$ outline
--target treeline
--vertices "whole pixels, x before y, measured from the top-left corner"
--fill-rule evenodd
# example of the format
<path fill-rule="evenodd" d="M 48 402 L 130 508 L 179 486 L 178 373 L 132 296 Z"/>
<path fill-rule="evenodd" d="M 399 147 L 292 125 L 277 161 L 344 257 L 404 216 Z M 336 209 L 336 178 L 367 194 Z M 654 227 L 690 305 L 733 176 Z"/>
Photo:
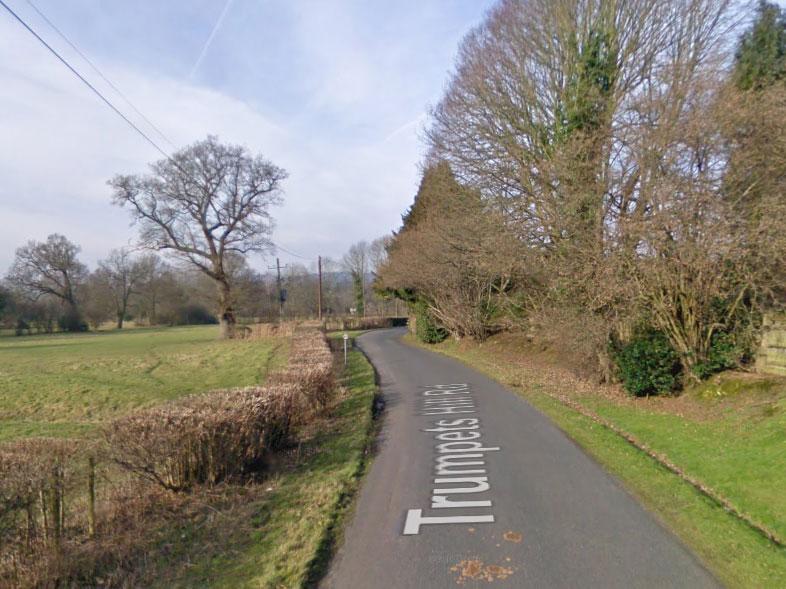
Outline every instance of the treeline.
<path fill-rule="evenodd" d="M 763 314 L 783 306 L 786 297 L 786 19 L 777 6 L 763 2 L 749 15 L 730 2 L 703 0 L 553 2 L 542 0 L 502 0 L 462 43 L 454 74 L 443 97 L 433 111 L 427 134 L 429 150 L 419 191 L 390 247 L 377 286 L 406 300 L 416 313 L 418 332 L 423 340 L 436 341 L 447 336 L 481 339 L 502 329 L 523 329 L 536 341 L 559 349 L 583 369 L 607 381 L 621 378 L 632 393 L 643 395 L 676 390 L 687 382 L 752 361 Z M 747 19 L 747 27 L 739 37 L 736 26 Z"/>
<path fill-rule="evenodd" d="M 247 328 L 238 329 L 237 323 L 341 315 L 386 315 L 397 303 L 380 296 L 370 287 L 376 270 L 386 255 L 385 239 L 354 244 L 340 262 L 323 259 L 320 307 L 317 259 L 308 267 L 301 264 L 285 264 L 283 273 L 259 273 L 248 267 L 247 256 L 252 253 L 269 254 L 276 248 L 270 239 L 274 225 L 271 208 L 281 203 L 287 171 L 240 145 L 221 143 L 216 136 L 208 136 L 154 163 L 146 175 L 116 175 L 107 182 L 112 190 L 112 203 L 126 209 L 140 229 L 136 249 L 114 249 L 92 272 L 78 259 L 80 248 L 60 234 L 50 235 L 45 242 L 32 241 L 17 249 L 15 259 L 0 287 L 0 327 L 13 329 L 20 335 L 32 332 L 84 331 L 113 319 L 119 329 L 127 319 L 146 325 L 220 322 L 222 337 L 230 338 L 247 333 Z"/>
<path fill-rule="evenodd" d="M 0 318 L 4 327 L 15 330 L 18 335 L 30 333 L 50 333 L 54 331 L 84 331 L 111 322 L 119 329 L 129 320 L 142 325 L 172 325 L 217 323 L 214 286 L 207 278 L 190 268 L 170 264 L 155 253 L 134 251 L 125 248 L 114 250 L 91 271 L 79 259 L 80 248 L 61 235 L 53 234 L 44 242 L 32 241 L 17 250 L 15 260 L 0 288 Z M 274 296 L 268 281 L 255 274 L 238 258 L 232 269 L 238 284 L 236 299 L 243 313 L 252 318 L 264 312 L 261 302 Z"/>
<path fill-rule="evenodd" d="M 214 280 L 194 268 L 180 263 L 173 264 L 155 253 L 124 248 L 113 250 L 91 271 L 79 259 L 80 248 L 63 236 L 54 233 L 44 242 L 31 241 L 17 250 L 15 260 L 0 286 L 0 327 L 14 331 L 19 335 L 60 331 L 86 331 L 110 323 L 121 329 L 127 320 L 138 325 L 177 325 L 218 323 Z M 252 322 L 286 319 L 312 318 L 318 315 L 319 279 L 316 265 L 288 264 L 284 266 L 280 286 L 275 272 L 259 273 L 248 266 L 243 255 L 228 257 L 228 278 L 233 286 L 232 305 L 241 321 Z M 322 307 L 324 316 L 382 316 L 395 314 L 397 305 L 390 297 L 383 298 L 372 288 L 375 272 L 385 255 L 385 241 L 381 239 L 370 243 L 360 242 L 353 245 L 341 261 L 322 259 Z"/>

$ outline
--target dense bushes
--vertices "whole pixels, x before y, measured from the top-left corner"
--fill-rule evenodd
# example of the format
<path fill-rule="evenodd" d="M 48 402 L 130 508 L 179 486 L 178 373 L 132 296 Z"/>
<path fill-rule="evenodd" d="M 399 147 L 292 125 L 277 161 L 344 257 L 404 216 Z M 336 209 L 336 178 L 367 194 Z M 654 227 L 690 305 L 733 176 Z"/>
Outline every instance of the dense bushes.
<path fill-rule="evenodd" d="M 677 388 L 680 382 L 681 365 L 679 356 L 663 333 L 652 331 L 648 331 L 635 337 L 628 343 L 621 346 L 616 355 L 616 359 L 620 377 L 624 386 L 629 393 L 636 396 L 646 396 L 672 392 Z"/>
<path fill-rule="evenodd" d="M 665 334 L 656 330 L 648 329 L 634 336 L 629 342 L 612 346 L 612 354 L 618 368 L 618 374 L 626 390 L 636 396 L 644 396 L 674 392 L 686 383 L 682 377 L 686 376 L 698 380 L 703 380 L 721 371 L 732 369 L 752 359 L 750 336 L 743 328 L 733 331 L 717 331 L 712 335 L 706 356 L 700 360 L 689 363 L 684 361 Z"/>
<path fill-rule="evenodd" d="M 66 495 L 73 495 L 78 486 L 86 491 L 93 478 L 82 476 L 85 465 L 80 464 L 80 446 L 73 441 L 41 438 L 17 441 L 0 445 L 0 557 L 0 586 L 54 586 L 54 583 L 44 584 L 40 578 L 50 566 L 50 561 L 61 552 L 64 542 L 74 534 L 75 523 L 80 528 L 78 533 L 84 535 L 92 529 L 94 511 L 89 508 L 83 523 L 70 522 L 66 515 Z"/>
<path fill-rule="evenodd" d="M 43 538 L 59 544 L 63 528 L 63 498 L 66 491 L 74 485 L 75 473 L 73 460 L 78 450 L 76 443 L 67 440 L 47 439 L 28 439 L 0 446 L 0 545 L 6 546 L 21 523 L 24 529 L 27 542 L 34 544 Z"/>
<path fill-rule="evenodd" d="M 712 337 L 706 360 L 695 364 L 692 368 L 693 374 L 700 379 L 705 379 L 714 374 L 722 371 L 736 367 L 739 359 L 745 359 L 748 354 L 746 350 L 740 348 L 734 335 L 724 332 L 716 332 Z"/>
<path fill-rule="evenodd" d="M 307 392 L 307 406 L 306 413 L 312 409 L 314 404 L 320 408 L 325 408 L 330 401 L 335 385 L 333 371 L 333 357 L 329 347 L 322 337 L 315 338 L 312 331 L 294 335 L 288 364 L 285 369 L 275 372 L 270 379 L 271 384 L 279 386 L 296 386 L 299 390 Z"/>
<path fill-rule="evenodd" d="M 445 162 L 426 167 L 414 204 L 403 218 L 404 223 L 389 246 L 387 259 L 378 271 L 377 288 L 404 297 L 408 302 L 421 301 L 415 311 L 427 329 L 420 331 L 422 340 L 432 343 L 443 340 L 447 332 L 457 338 L 469 337 L 481 341 L 508 323 L 505 313 L 509 307 L 507 299 L 520 261 L 519 242 L 512 233 L 504 230 L 504 217 L 488 205 L 479 192 L 463 186 Z M 438 323 L 440 329 L 434 329 L 434 322 Z"/>
<path fill-rule="evenodd" d="M 205 306 L 198 304 L 186 304 L 177 307 L 168 312 L 161 314 L 158 319 L 163 323 L 171 325 L 205 325 L 218 324 L 218 320 L 215 315 L 208 310 Z"/>
<path fill-rule="evenodd" d="M 84 332 L 88 331 L 88 325 L 77 308 L 69 308 L 64 311 L 62 315 L 58 319 L 58 325 L 61 331 L 68 332 Z"/>

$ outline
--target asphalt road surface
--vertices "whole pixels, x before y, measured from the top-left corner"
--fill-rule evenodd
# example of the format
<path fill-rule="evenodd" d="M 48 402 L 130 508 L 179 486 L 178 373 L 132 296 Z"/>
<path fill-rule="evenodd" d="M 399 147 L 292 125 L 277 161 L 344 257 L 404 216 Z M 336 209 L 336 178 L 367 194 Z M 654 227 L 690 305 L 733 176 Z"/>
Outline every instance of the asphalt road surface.
<path fill-rule="evenodd" d="M 321 586 L 337 589 L 479 587 L 586 588 L 699 588 L 720 586 L 687 549 L 649 514 L 609 475 L 543 415 L 502 386 L 454 360 L 401 343 L 403 328 L 365 333 L 357 342 L 377 369 L 386 405 L 379 449 L 361 491 L 355 512 L 345 532 L 345 540 Z"/>

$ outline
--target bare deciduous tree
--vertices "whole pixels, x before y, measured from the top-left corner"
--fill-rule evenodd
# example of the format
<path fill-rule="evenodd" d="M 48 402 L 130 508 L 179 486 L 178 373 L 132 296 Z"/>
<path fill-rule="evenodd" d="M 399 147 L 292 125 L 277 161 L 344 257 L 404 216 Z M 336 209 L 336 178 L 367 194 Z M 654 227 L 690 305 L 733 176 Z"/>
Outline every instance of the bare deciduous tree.
<path fill-rule="evenodd" d="M 47 295 L 57 298 L 74 311 L 77 306 L 77 288 L 86 276 L 87 269 L 77 258 L 80 248 L 60 234 L 52 234 L 43 242 L 31 241 L 26 245 L 17 249 L 15 260 L 9 272 L 8 281 L 36 299 Z"/>
<path fill-rule="evenodd" d="M 127 248 L 112 250 L 107 258 L 99 262 L 99 267 L 96 273 L 99 281 L 103 283 L 111 294 L 117 322 L 117 328 L 122 329 L 132 295 L 136 294 L 147 276 L 148 270 L 148 265 L 145 261 L 134 259 Z"/>
<path fill-rule="evenodd" d="M 91 274 L 86 281 L 84 289 L 85 293 L 81 305 L 85 318 L 94 329 L 98 329 L 106 322 L 116 318 L 116 312 L 114 295 L 110 288 L 105 276 L 97 271 Z"/>
<path fill-rule="evenodd" d="M 717 173 L 713 190 L 707 186 L 709 169 L 697 173 L 693 151 L 707 146 L 705 141 L 689 143 L 684 137 L 690 118 L 703 111 L 724 74 L 730 47 L 723 39 L 729 28 L 729 1 L 699 0 L 652 2 L 648 0 L 568 2 L 544 0 L 502 0 L 490 13 L 486 21 L 464 40 L 452 81 L 433 113 L 433 123 L 428 133 L 433 157 L 448 161 L 460 183 L 477 190 L 504 215 L 505 224 L 518 235 L 523 260 L 533 261 L 546 278 L 540 297 L 530 297 L 539 306 L 579 309 L 592 323 L 606 326 L 591 347 L 605 351 L 611 334 L 632 320 L 631 289 L 635 281 L 621 260 L 649 261 L 643 222 L 659 211 L 672 210 L 672 200 L 718 192 Z M 573 334 L 586 340 L 586 332 Z"/>
<path fill-rule="evenodd" d="M 158 312 L 161 302 L 167 292 L 171 292 L 174 279 L 168 265 L 155 253 L 149 253 L 140 257 L 137 262 L 142 268 L 144 278 L 138 286 L 138 296 L 135 301 L 135 312 L 153 326 L 158 322 Z"/>
<path fill-rule="evenodd" d="M 372 274 L 376 275 L 387 259 L 387 249 L 392 241 L 392 237 L 388 236 L 375 239 L 369 245 L 368 254 L 369 260 L 369 269 Z"/>
<path fill-rule="evenodd" d="M 133 218 L 140 224 L 141 244 L 151 249 L 169 251 L 210 277 L 217 284 L 219 313 L 224 337 L 234 337 L 236 320 L 229 262 L 230 255 L 264 251 L 270 247 L 269 237 L 273 224 L 269 208 L 281 201 L 281 183 L 287 176 L 286 172 L 260 155 L 254 156 L 245 147 L 222 144 L 212 136 L 175 153 L 170 159 L 161 160 L 151 165 L 152 173 L 144 176 L 117 176 L 108 183 L 114 188 L 114 203 L 130 208 Z"/>
<path fill-rule="evenodd" d="M 352 245 L 343 257 L 342 264 L 345 270 L 350 273 L 352 278 L 355 296 L 355 303 L 356 311 L 359 316 L 365 316 L 366 296 L 366 284 L 367 274 L 369 270 L 369 244 L 364 240 Z"/>

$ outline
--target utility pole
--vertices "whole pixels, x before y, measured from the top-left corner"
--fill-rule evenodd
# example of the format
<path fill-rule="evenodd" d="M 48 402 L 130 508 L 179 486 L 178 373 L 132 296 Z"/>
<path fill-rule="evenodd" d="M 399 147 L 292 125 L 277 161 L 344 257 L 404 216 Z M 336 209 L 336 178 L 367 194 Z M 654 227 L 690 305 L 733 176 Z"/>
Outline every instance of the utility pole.
<path fill-rule="evenodd" d="M 282 288 L 281 271 L 281 267 L 279 258 L 276 258 L 276 264 L 275 268 L 277 271 L 277 283 L 279 306 L 279 318 L 281 322 L 283 320 L 284 310 L 285 294 Z M 268 267 L 269 270 L 275 269 L 272 267 Z M 286 268 L 288 265 L 283 266 Z"/>
<path fill-rule="evenodd" d="M 321 256 L 318 256 L 318 317 L 321 323 L 322 319 L 322 311 L 323 307 L 322 302 L 322 261 Z"/>
<path fill-rule="evenodd" d="M 362 303 L 363 309 L 362 316 L 366 318 L 366 290 L 365 286 L 366 274 L 366 252 L 364 251 L 362 255 L 361 270 L 361 283 Z"/>

